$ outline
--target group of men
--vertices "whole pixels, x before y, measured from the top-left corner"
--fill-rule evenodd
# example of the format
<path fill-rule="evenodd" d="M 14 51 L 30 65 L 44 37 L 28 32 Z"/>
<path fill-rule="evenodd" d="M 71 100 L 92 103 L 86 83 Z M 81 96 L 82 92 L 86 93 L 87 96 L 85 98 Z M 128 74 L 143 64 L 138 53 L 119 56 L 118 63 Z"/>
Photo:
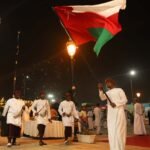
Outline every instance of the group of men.
<path fill-rule="evenodd" d="M 4 108 L 2 116 L 7 118 L 6 119 L 7 127 L 8 127 L 7 134 L 5 131 L 4 135 L 8 137 L 8 142 L 7 146 L 10 147 L 14 145 L 16 145 L 16 138 L 20 137 L 21 130 L 22 124 L 22 115 L 24 110 L 25 112 L 25 103 L 21 98 L 21 93 L 18 89 L 14 92 L 14 96 L 7 101 Z M 32 108 L 33 116 L 36 117 L 37 124 L 38 124 L 37 128 L 39 132 L 39 145 L 45 145 L 47 144 L 43 142 L 43 137 L 45 129 L 45 127 L 48 121 L 51 122 L 51 116 L 49 104 L 47 100 L 45 98 L 45 93 L 43 92 L 41 92 L 39 96 L 39 99 L 35 100 L 33 104 L 32 103 Z"/>
<path fill-rule="evenodd" d="M 125 113 L 125 106 L 127 102 L 127 98 L 123 89 L 119 88 L 116 87 L 116 85 L 115 81 L 110 78 L 109 78 L 105 80 L 106 87 L 107 85 L 108 91 L 106 92 L 104 91 L 103 86 L 100 82 L 98 85 L 99 95 L 101 100 L 107 100 L 107 120 L 108 136 L 110 148 L 110 150 L 125 150 L 126 139 L 127 129 L 127 121 Z M 7 146 L 11 146 L 16 144 L 16 138 L 20 136 L 21 119 L 22 113 L 25 108 L 25 104 L 24 103 L 20 98 L 20 93 L 21 92 L 17 91 L 14 94 L 14 98 L 9 99 L 6 103 L 5 108 L 4 106 L 3 117 L 7 116 L 8 132 L 8 142 Z M 66 92 L 65 95 L 65 99 L 61 102 L 59 106 L 58 111 L 62 118 L 62 120 L 64 127 L 65 142 L 63 143 L 67 144 L 71 142 L 72 132 L 72 127 L 75 121 L 75 120 L 81 122 L 80 118 L 79 113 L 76 108 L 75 104 L 73 101 L 73 97 L 71 92 Z M 45 98 L 45 93 L 41 92 L 39 97 L 32 105 L 32 109 L 34 117 L 35 116 L 38 125 L 37 128 L 39 132 L 39 145 L 45 145 L 47 144 L 43 142 L 43 138 L 46 125 L 48 122 L 52 122 L 51 120 L 51 116 L 49 104 L 47 100 Z M 99 127 L 98 129 L 97 133 L 98 131 L 99 133 Z"/>

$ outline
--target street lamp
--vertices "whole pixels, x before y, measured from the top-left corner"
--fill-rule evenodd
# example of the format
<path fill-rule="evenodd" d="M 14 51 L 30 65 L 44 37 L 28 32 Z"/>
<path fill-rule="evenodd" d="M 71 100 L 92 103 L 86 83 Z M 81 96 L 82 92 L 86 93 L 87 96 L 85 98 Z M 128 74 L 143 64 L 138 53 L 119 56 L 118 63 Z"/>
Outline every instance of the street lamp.
<path fill-rule="evenodd" d="M 73 91 L 75 87 L 74 84 L 74 56 L 76 52 L 77 47 L 73 41 L 68 41 L 66 44 L 68 55 L 70 56 L 71 60 L 71 77 L 72 85 L 72 89 Z"/>
<path fill-rule="evenodd" d="M 139 99 L 141 97 L 141 93 L 139 92 L 137 92 L 136 95 Z"/>
<path fill-rule="evenodd" d="M 47 97 L 50 98 L 54 98 L 54 95 L 52 94 L 48 94 Z"/>
<path fill-rule="evenodd" d="M 132 77 L 136 75 L 136 71 L 135 70 L 131 70 L 129 73 L 130 77 L 131 75 L 130 82 L 131 93 L 131 97 L 133 101 L 133 88 Z"/>
<path fill-rule="evenodd" d="M 24 75 L 23 73 L 23 94 L 25 99 L 26 97 L 26 90 L 27 86 L 26 88 L 27 83 L 26 83 L 28 79 L 29 81 L 30 77 L 29 75 Z"/>
<path fill-rule="evenodd" d="M 16 50 L 16 54 L 15 58 L 16 56 L 15 61 L 15 66 L 13 78 L 13 96 L 14 98 L 14 93 L 16 89 L 16 85 L 17 75 L 17 71 L 18 61 L 20 49 L 20 37 L 21 31 L 18 31 L 17 34 L 17 43 Z"/>

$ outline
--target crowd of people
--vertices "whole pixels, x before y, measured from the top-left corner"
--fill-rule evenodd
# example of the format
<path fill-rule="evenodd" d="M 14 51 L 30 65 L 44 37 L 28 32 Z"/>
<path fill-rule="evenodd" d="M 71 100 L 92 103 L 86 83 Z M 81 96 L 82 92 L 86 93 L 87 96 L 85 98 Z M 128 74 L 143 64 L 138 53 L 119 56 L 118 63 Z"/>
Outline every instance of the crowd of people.
<path fill-rule="evenodd" d="M 69 144 L 76 139 L 77 134 L 86 134 L 87 130 L 97 135 L 101 135 L 103 131 L 102 130 L 103 121 L 107 122 L 108 138 L 109 140 L 110 150 L 125 150 L 125 146 L 127 133 L 127 118 L 125 110 L 127 102 L 127 98 L 123 89 L 117 87 L 115 81 L 109 78 L 104 81 L 108 89 L 106 92 L 103 88 L 103 84 L 98 83 L 98 90 L 101 101 L 107 101 L 107 116 L 104 112 L 101 108 L 99 103 L 91 106 L 81 106 L 80 109 L 74 101 L 74 98 L 72 92 L 68 91 L 65 93 L 64 98 L 60 103 L 57 109 L 50 106 L 47 99 L 45 97 L 45 92 L 41 91 L 39 94 L 39 98 L 32 103 L 25 103 L 21 98 L 21 93 L 19 90 L 15 90 L 13 98 L 10 98 L 5 104 L 1 119 L 1 136 L 7 136 L 8 139 L 7 146 L 10 147 L 17 144 L 16 139 L 20 136 L 21 132 L 23 135 L 24 122 L 30 119 L 35 119 L 37 123 L 37 127 L 39 139 L 39 146 L 45 145 L 47 144 L 43 141 L 44 137 L 44 134 L 47 123 L 52 123 L 52 120 L 61 120 L 64 126 L 64 137 L 65 139 L 64 144 Z M 146 131 L 144 123 L 144 110 L 141 104 L 137 98 L 134 104 L 134 135 L 145 135 Z M 106 115 L 107 119 L 106 121 Z"/>

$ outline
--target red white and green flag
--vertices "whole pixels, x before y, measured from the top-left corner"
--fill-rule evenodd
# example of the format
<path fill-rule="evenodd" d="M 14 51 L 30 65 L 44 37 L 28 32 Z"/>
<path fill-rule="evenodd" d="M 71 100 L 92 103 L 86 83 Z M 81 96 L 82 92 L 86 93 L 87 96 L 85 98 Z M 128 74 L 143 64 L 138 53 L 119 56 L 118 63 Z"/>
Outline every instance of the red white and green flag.
<path fill-rule="evenodd" d="M 78 45 L 80 45 L 86 43 L 90 41 L 95 41 L 94 51 L 95 51 L 97 55 L 98 55 L 100 51 L 104 44 L 108 42 L 111 39 L 119 32 L 122 30 L 121 26 L 118 20 L 119 12 L 121 9 L 125 9 L 126 5 L 126 0 L 111 0 L 111 1 L 95 5 L 86 5 L 66 6 L 58 6 L 54 7 L 54 9 L 59 17 L 62 23 L 74 42 Z"/>

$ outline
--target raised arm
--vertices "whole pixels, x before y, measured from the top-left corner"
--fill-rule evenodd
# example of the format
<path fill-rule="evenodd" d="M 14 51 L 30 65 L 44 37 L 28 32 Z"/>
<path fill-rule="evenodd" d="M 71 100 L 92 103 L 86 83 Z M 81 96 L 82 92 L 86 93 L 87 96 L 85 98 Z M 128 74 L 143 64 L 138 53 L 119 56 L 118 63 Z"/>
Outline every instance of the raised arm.
<path fill-rule="evenodd" d="M 9 105 L 9 100 L 8 100 L 5 105 L 4 108 L 2 115 L 4 117 L 5 117 L 8 111 L 10 106 Z"/>
<path fill-rule="evenodd" d="M 63 110 L 62 103 L 60 103 L 58 110 L 59 113 L 62 117 L 63 114 Z"/>
<path fill-rule="evenodd" d="M 106 100 L 107 98 L 103 91 L 103 85 L 100 83 L 98 83 L 99 96 L 102 101 Z"/>

